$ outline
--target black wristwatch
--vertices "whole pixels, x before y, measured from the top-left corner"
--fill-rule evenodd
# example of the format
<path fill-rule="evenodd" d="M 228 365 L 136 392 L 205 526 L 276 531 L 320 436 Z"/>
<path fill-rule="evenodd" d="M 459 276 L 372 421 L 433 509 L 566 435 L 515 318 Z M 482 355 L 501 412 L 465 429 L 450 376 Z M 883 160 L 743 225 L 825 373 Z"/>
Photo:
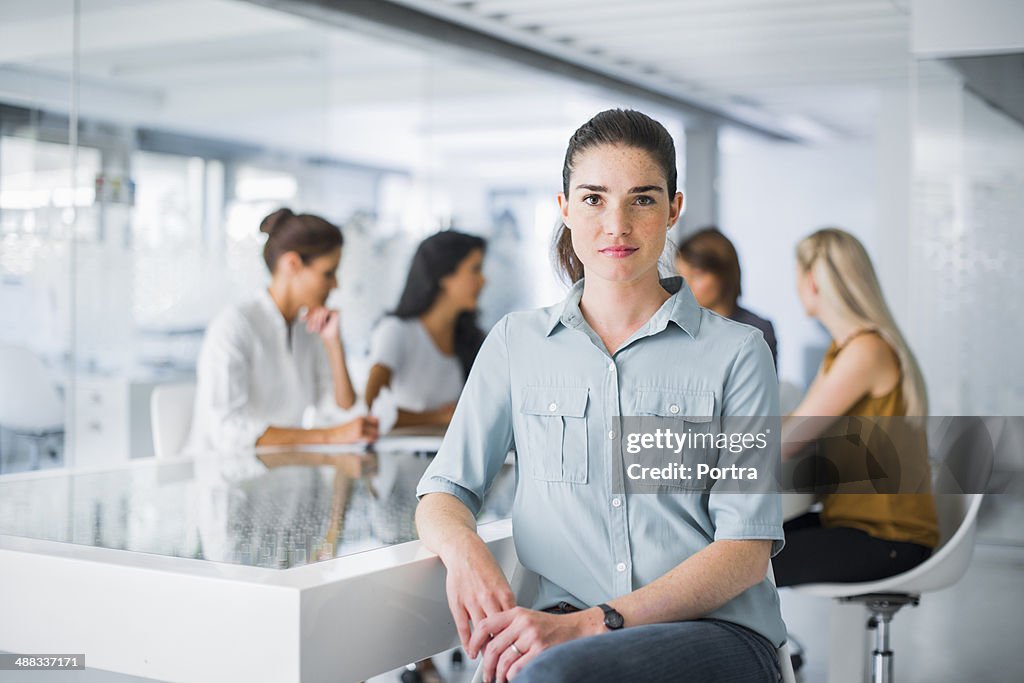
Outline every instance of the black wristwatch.
<path fill-rule="evenodd" d="M 608 630 L 618 630 L 624 627 L 624 618 L 619 612 L 610 606 L 603 603 L 597 606 L 604 612 L 604 624 Z"/>

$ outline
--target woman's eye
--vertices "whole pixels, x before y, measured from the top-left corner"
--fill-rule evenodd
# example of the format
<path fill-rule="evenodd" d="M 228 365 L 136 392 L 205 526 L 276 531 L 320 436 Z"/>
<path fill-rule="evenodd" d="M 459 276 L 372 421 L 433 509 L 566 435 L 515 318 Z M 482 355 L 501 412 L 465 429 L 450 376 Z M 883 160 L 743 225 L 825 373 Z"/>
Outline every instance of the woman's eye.
<path fill-rule="evenodd" d="M 650 206 L 655 203 L 654 199 L 648 196 L 638 196 L 635 201 L 639 206 Z"/>
<path fill-rule="evenodd" d="M 596 206 L 600 201 L 600 197 L 597 195 L 587 195 L 583 197 L 583 202 L 588 205 L 592 206 Z"/>

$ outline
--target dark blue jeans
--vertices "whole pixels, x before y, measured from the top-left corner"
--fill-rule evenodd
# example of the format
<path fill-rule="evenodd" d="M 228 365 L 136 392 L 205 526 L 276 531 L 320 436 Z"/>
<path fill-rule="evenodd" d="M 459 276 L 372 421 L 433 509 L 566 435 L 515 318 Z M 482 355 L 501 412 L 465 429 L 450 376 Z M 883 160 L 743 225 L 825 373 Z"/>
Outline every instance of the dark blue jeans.
<path fill-rule="evenodd" d="M 749 630 L 725 621 L 707 619 L 703 620 L 637 626 L 564 643 L 542 652 L 515 677 L 515 683 L 663 683 L 776 683 L 781 677 L 774 648 L 768 640 Z"/>

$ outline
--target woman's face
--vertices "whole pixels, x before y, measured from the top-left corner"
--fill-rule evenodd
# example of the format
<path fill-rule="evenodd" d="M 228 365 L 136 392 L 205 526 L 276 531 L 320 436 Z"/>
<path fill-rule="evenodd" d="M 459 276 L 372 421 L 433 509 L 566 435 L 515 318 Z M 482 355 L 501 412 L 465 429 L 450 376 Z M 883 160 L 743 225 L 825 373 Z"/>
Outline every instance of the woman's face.
<path fill-rule="evenodd" d="M 721 282 L 717 276 L 710 272 L 692 266 L 679 256 L 675 261 L 677 271 L 686 281 L 699 305 L 705 308 L 712 308 L 721 300 Z"/>
<path fill-rule="evenodd" d="M 329 295 L 338 286 L 337 272 L 341 257 L 341 247 L 337 247 L 331 251 L 315 258 L 307 264 L 303 264 L 296 270 L 292 284 L 292 289 L 300 306 L 311 308 L 325 305 Z"/>
<path fill-rule="evenodd" d="M 483 272 L 483 251 L 479 249 L 474 249 L 460 262 L 454 273 L 441 279 L 441 290 L 459 311 L 472 311 L 476 309 L 479 296 L 486 282 Z"/>
<path fill-rule="evenodd" d="M 583 265 L 586 277 L 618 282 L 630 282 L 657 272 L 657 263 L 664 249 L 667 231 L 678 218 L 682 203 L 682 194 L 677 192 L 673 198 L 668 196 L 666 175 L 649 153 L 642 149 L 616 144 L 606 144 L 591 148 L 577 154 L 570 179 L 569 196 L 559 193 L 558 198 L 564 224 L 570 229 L 573 248 Z"/>

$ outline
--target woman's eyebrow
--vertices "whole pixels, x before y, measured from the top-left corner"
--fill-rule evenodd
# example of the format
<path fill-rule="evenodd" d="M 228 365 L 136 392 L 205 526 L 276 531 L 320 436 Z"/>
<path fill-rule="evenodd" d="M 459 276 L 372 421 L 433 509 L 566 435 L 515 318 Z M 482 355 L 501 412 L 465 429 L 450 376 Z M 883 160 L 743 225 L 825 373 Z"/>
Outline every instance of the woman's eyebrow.
<path fill-rule="evenodd" d="M 664 192 L 664 189 L 658 185 L 645 185 L 631 188 L 628 193 L 632 194 L 650 192 Z M 575 189 L 579 189 L 597 192 L 608 192 L 607 187 L 599 185 L 581 184 Z"/>

